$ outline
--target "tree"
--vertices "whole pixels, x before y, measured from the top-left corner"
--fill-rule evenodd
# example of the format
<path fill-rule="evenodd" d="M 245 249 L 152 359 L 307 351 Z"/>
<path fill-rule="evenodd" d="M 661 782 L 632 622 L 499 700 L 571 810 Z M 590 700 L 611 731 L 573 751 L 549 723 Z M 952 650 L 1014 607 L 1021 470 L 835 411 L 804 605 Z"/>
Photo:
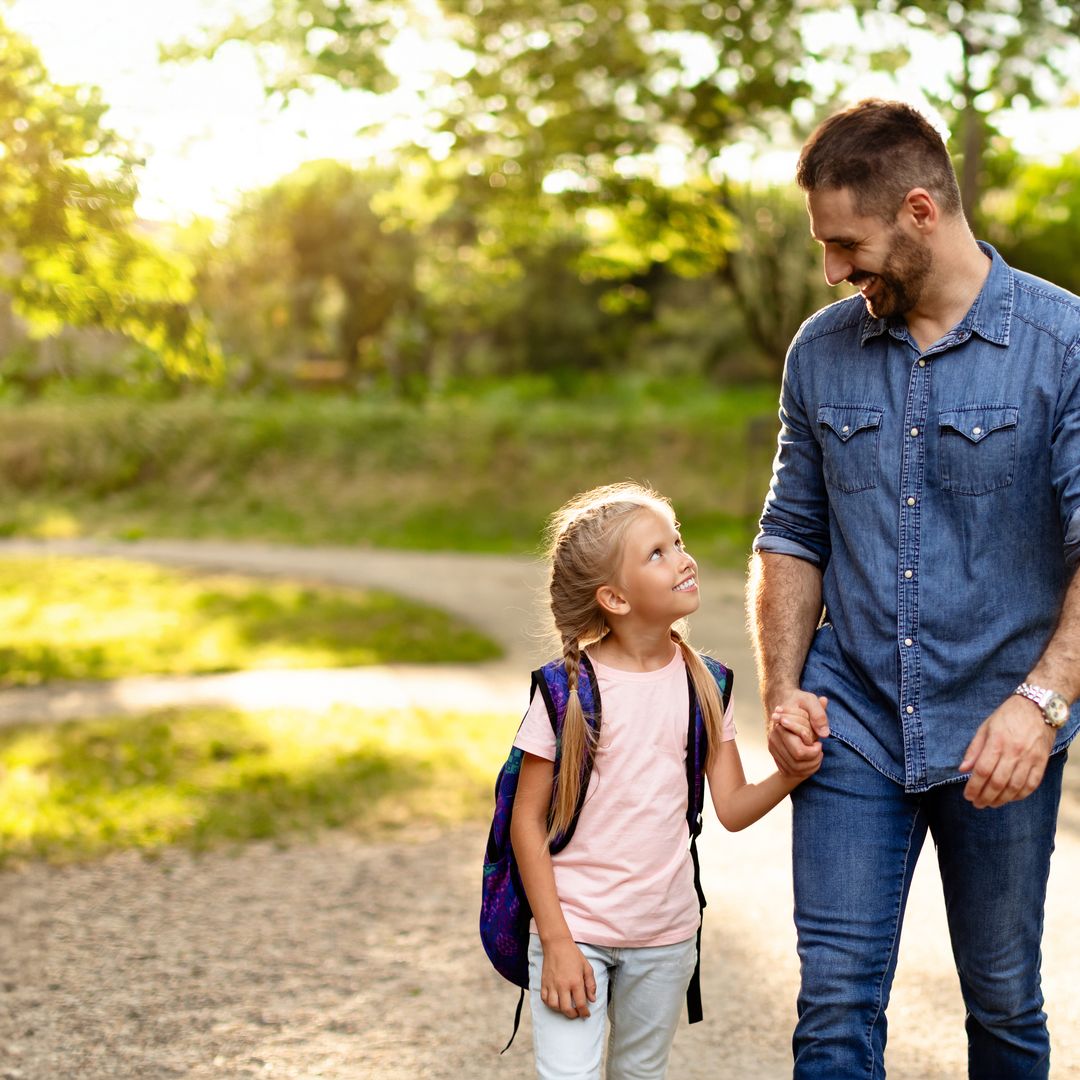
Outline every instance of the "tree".
<path fill-rule="evenodd" d="M 524 249 L 539 244 L 537 232 L 523 238 L 521 222 L 537 225 L 568 220 L 592 242 L 591 219 L 605 223 L 600 231 L 632 236 L 638 252 L 614 255 L 607 239 L 578 259 L 580 242 L 560 246 L 589 279 L 652 278 L 670 262 L 676 273 L 728 273 L 726 254 L 739 243 L 739 230 L 714 170 L 722 148 L 749 128 L 765 131 L 788 125 L 790 108 L 811 96 L 798 18 L 815 6 L 806 0 L 747 0 L 727 5 L 692 0 L 615 0 L 602 6 L 553 0 L 444 0 L 441 30 L 453 62 L 437 75 L 426 101 L 430 128 L 419 149 L 451 163 L 442 175 L 455 189 L 455 214 L 475 224 L 479 246 L 494 249 L 481 260 L 521 262 Z M 284 100 L 324 78 L 355 89 L 383 93 L 393 81 L 385 57 L 393 38 L 415 12 L 394 0 L 330 3 L 320 0 L 271 0 L 262 19 L 240 19 L 166 53 L 175 60 L 211 55 L 228 41 L 245 42 L 258 50 L 272 44 L 285 59 L 267 73 L 267 90 Z M 763 349 L 776 351 L 771 322 L 751 314 L 747 324 Z M 668 160 L 681 170 L 689 187 L 682 196 L 664 173 Z M 617 291 L 604 299 L 612 313 L 619 303 Z M 708 245 L 702 253 L 691 249 L 699 238 Z"/>
<path fill-rule="evenodd" d="M 855 0 L 854 6 L 875 38 L 895 42 L 905 30 L 916 32 L 909 53 L 916 58 L 930 40 L 953 43 L 954 63 L 941 72 L 946 87 L 937 93 L 928 84 L 926 94 L 950 126 L 957 157 L 962 198 L 967 214 L 981 229 L 979 206 L 986 179 L 985 158 L 997 129 L 993 117 L 1007 108 L 1036 107 L 1045 103 L 1074 76 L 1077 38 L 1080 33 L 1080 8 L 1075 3 L 1052 0 L 981 0 L 959 3 L 954 0 L 922 0 L 916 5 L 900 0 Z M 895 57 L 890 54 L 890 64 L 895 66 Z"/>
<path fill-rule="evenodd" d="M 211 374 L 220 358 L 192 304 L 191 269 L 183 259 L 167 254 L 140 233 L 133 207 L 137 188 L 131 174 L 136 161 L 128 146 L 102 123 L 106 108 L 97 90 L 52 84 L 33 45 L 0 22 L 0 251 L 0 288 L 11 296 L 14 309 L 39 337 L 54 333 L 64 326 L 97 327 L 119 332 L 152 350 L 172 375 Z M 107 176 L 92 170 L 109 167 Z"/>
<path fill-rule="evenodd" d="M 250 195 L 230 223 L 228 239 L 216 252 L 211 245 L 202 279 L 203 293 L 228 346 L 268 364 L 283 357 L 293 364 L 299 357 L 327 357 L 343 363 L 347 380 L 353 380 L 365 367 L 389 373 L 398 383 L 410 373 L 401 369 L 403 359 L 386 333 L 395 320 L 407 319 L 419 302 L 414 280 L 417 253 L 414 235 L 390 216 L 377 213 L 375 205 L 391 184 L 385 177 L 364 174 L 336 161 L 316 161 L 305 165 L 268 188 Z"/>

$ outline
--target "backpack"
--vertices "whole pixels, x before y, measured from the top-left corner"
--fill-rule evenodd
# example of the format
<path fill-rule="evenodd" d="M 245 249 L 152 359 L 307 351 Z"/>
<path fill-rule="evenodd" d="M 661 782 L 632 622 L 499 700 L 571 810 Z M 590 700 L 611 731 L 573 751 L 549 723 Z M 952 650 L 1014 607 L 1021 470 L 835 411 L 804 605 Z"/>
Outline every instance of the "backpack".
<path fill-rule="evenodd" d="M 512 851 L 510 829 L 523 751 L 514 746 L 495 783 L 495 809 L 485 851 L 479 934 L 489 959 L 497 972 L 520 989 L 512 1036 L 502 1052 L 508 1050 L 518 1030 L 525 992 L 529 985 L 528 947 L 531 912 Z M 706 904 L 701 884 L 696 839 L 701 830 L 708 746 L 705 725 L 688 672 L 690 704 L 686 763 L 688 797 L 687 820 L 696 891 L 702 913 Z M 561 657 L 532 672 L 530 702 L 538 689 L 545 702 L 555 738 L 554 778 L 561 767 L 561 734 L 569 692 L 567 673 Z M 595 673 L 586 655 L 582 652 L 578 692 L 585 719 L 598 738 L 601 729 L 602 711 Z M 587 758 L 581 762 L 581 784 L 578 804 L 567 831 L 555 837 L 550 846 L 552 855 L 563 849 L 572 839 L 588 788 L 592 762 Z M 700 656 L 715 679 L 725 711 L 730 700 L 734 673 L 710 656 Z M 687 992 L 688 1019 L 691 1024 L 702 1020 L 700 985 L 700 951 L 701 929 L 698 925 L 698 961 Z"/>

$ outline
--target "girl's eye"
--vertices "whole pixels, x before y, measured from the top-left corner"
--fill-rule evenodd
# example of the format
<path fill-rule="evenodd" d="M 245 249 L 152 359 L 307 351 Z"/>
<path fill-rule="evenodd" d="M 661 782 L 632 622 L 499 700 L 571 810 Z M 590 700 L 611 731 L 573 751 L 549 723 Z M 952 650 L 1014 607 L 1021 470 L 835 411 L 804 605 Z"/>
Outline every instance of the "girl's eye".
<path fill-rule="evenodd" d="M 676 539 L 675 544 L 676 548 L 680 549 L 680 550 L 684 548 L 684 543 L 681 537 Z"/>
<path fill-rule="evenodd" d="M 661 557 L 662 556 L 662 552 L 660 548 L 656 548 L 658 549 L 654 549 L 650 556 L 650 560 Z"/>

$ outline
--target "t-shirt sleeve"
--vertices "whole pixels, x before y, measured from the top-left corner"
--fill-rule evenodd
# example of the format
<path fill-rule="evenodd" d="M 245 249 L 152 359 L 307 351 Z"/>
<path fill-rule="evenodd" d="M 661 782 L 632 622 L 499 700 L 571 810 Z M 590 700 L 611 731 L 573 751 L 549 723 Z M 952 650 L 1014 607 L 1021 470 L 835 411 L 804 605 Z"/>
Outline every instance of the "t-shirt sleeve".
<path fill-rule="evenodd" d="M 550 761 L 555 761 L 555 738 L 547 708 L 541 693 L 538 688 L 534 694 L 528 710 L 520 726 L 513 745 L 527 752 Z"/>
<path fill-rule="evenodd" d="M 734 696 L 732 695 L 729 700 L 723 719 L 721 729 L 721 741 L 730 741 L 736 738 L 736 728 L 734 718 Z"/>

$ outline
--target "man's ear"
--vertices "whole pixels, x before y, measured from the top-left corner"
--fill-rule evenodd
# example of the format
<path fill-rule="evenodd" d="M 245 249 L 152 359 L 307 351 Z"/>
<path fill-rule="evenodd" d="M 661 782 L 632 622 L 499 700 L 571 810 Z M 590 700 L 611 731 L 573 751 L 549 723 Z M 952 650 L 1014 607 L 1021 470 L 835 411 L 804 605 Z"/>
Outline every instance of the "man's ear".
<path fill-rule="evenodd" d="M 898 216 L 898 220 L 905 220 L 920 232 L 925 233 L 932 232 L 938 225 L 940 218 L 940 210 L 931 193 L 926 188 L 913 188 L 905 197 Z"/>
<path fill-rule="evenodd" d="M 629 611 L 629 602 L 613 586 L 606 584 L 599 587 L 596 591 L 596 598 L 599 605 L 606 614 L 623 615 Z"/>

